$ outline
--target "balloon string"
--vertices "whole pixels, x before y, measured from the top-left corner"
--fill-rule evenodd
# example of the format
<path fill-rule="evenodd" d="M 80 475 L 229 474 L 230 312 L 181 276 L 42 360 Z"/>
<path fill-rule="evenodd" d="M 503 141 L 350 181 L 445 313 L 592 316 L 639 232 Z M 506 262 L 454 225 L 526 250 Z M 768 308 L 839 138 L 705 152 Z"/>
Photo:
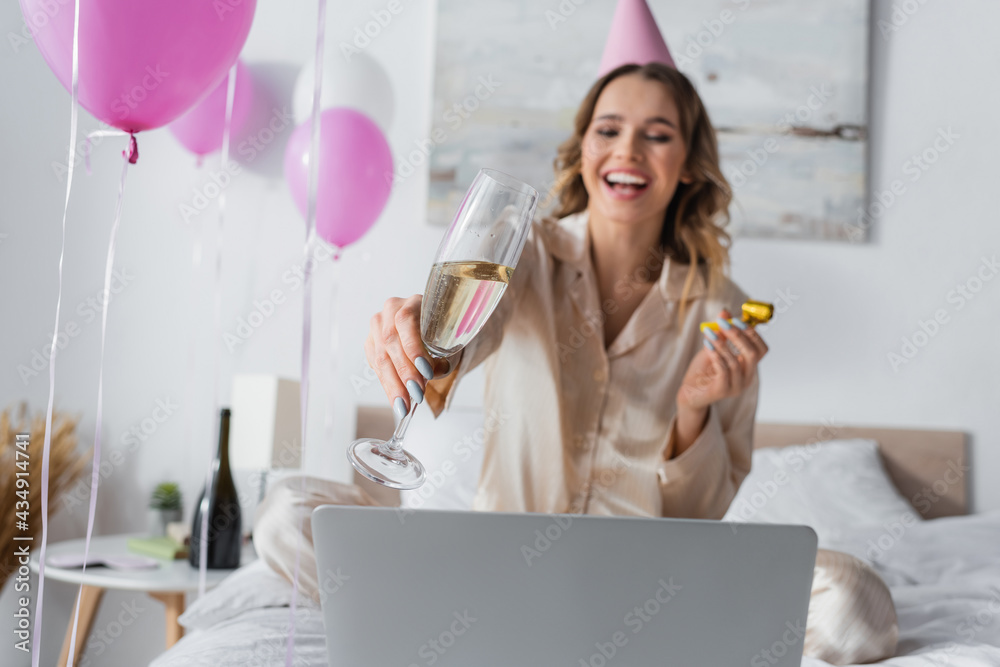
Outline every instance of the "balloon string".
<path fill-rule="evenodd" d="M 63 269 L 66 244 L 66 226 L 71 189 L 73 179 L 78 121 L 79 45 L 79 0 L 74 0 L 74 13 L 71 78 L 71 109 L 70 134 L 66 191 L 61 226 L 61 246 L 58 265 L 57 294 L 55 320 L 49 357 L 49 388 L 43 447 L 41 477 L 41 518 L 42 526 L 39 555 L 38 590 L 35 614 L 35 624 L 32 635 L 32 667 L 39 667 L 41 630 L 43 617 L 43 601 L 45 577 L 45 561 L 48 532 L 48 501 L 51 437 L 54 402 L 55 368 L 63 282 Z"/>
<path fill-rule="evenodd" d="M 221 421 L 215 418 L 219 411 L 219 355 L 217 342 L 221 337 L 222 256 L 224 236 L 224 217 L 226 206 L 226 191 L 222 188 L 219 197 L 216 250 L 214 316 L 214 340 L 213 397 L 213 420 L 216 424 L 214 441 L 218 441 Z M 210 459 L 206 473 L 205 492 L 198 510 L 201 514 L 199 552 L 199 581 L 198 594 L 199 598 L 205 594 L 207 581 L 208 539 L 208 513 L 215 459 L 214 454 Z M 228 169 L 230 138 L 237 72 L 237 63 L 233 62 L 228 78 L 226 108 L 221 156 L 221 165 L 223 172 Z"/>
<path fill-rule="evenodd" d="M 94 444 L 89 511 L 84 553 L 84 561 L 81 577 L 86 573 L 89 548 L 92 537 L 100 478 L 102 421 L 103 415 L 103 382 L 108 306 L 110 299 L 103 299 L 101 336 L 99 358 L 99 377 L 98 381 Z M 124 160 L 119 187 L 117 204 L 108 247 L 103 294 L 107 297 L 110 293 L 117 235 L 120 223 L 126 179 L 129 165 L 133 163 L 138 154 L 134 135 L 130 135 L 129 150 L 122 153 Z M 81 584 L 77 598 L 73 619 L 67 667 L 73 667 L 80 609 L 80 602 L 83 592 L 83 584 Z"/>
<path fill-rule="evenodd" d="M 312 277 L 313 261 L 311 256 L 315 238 L 315 219 L 319 165 L 320 109 L 326 22 L 326 0 L 318 0 L 317 33 L 316 41 L 311 123 L 311 140 L 309 154 L 308 194 L 304 251 L 305 257 L 303 274 L 303 314 L 301 374 L 300 394 L 301 428 L 300 466 L 305 467 L 307 447 L 307 418 L 308 414 L 312 292 Z M 295 562 L 288 637 L 286 648 L 286 667 L 292 667 L 294 652 L 295 620 L 301 563 L 302 534 L 305 517 L 299 517 L 295 553 Z M 305 495 L 305 476 L 301 476 L 300 492 Z"/>
<path fill-rule="evenodd" d="M 196 453 L 191 449 L 191 443 L 195 442 L 193 431 L 195 416 L 192 409 L 194 402 L 189 399 L 195 395 L 198 388 L 196 381 L 197 370 L 196 359 L 196 323 L 199 319 L 191 315 L 188 320 L 185 389 L 185 396 L 189 397 L 188 404 L 181 407 L 183 418 L 182 433 L 184 442 L 188 444 L 189 449 L 187 453 L 191 460 L 195 460 Z M 199 221 L 195 226 L 195 237 L 192 246 L 191 269 L 188 288 L 189 296 L 187 302 L 192 305 L 199 301 L 199 295 L 197 279 L 202 263 L 202 252 L 204 227 Z"/>
<path fill-rule="evenodd" d="M 87 175 L 91 175 L 91 168 L 90 157 L 92 149 L 92 145 L 91 140 L 96 137 L 119 136 L 132 136 L 134 141 L 134 134 L 118 130 L 96 130 L 87 134 L 85 138 L 84 151 L 84 161 Z M 135 156 L 138 157 L 137 147 L 135 149 Z M 135 165 L 135 160 L 130 162 Z M 130 151 L 133 149 L 130 143 Z"/>

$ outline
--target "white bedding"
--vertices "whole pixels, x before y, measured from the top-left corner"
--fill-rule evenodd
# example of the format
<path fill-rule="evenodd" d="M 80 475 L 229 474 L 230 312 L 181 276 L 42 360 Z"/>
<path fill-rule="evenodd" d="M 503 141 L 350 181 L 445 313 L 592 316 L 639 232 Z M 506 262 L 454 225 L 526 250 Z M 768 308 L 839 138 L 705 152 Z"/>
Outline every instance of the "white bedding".
<path fill-rule="evenodd" d="M 898 613 L 900 629 L 899 656 L 878 664 L 902 667 L 997 667 L 1000 663 L 1000 510 L 990 513 L 928 521 L 909 526 L 869 527 L 841 533 L 820 546 L 848 552 L 872 564 L 889 584 Z M 249 600 L 245 611 L 190 634 L 152 663 L 150 667 L 209 665 L 216 667 L 282 667 L 285 663 L 285 642 L 289 620 L 288 606 L 256 606 Z M 198 617 L 199 605 L 223 607 L 238 595 L 245 600 L 245 592 L 258 577 L 261 588 L 272 592 L 260 598 L 260 605 L 283 604 L 274 594 L 274 575 L 257 565 L 249 565 L 194 604 L 185 617 Z M 301 667 L 327 666 L 322 617 L 317 609 L 307 608 L 297 611 L 294 666 Z M 803 667 L 823 667 L 829 663 L 805 658 Z"/>
<path fill-rule="evenodd" d="M 239 615 L 223 621 L 208 629 L 196 630 L 187 635 L 173 647 L 153 661 L 149 667 L 284 667 L 290 618 L 290 607 L 264 607 L 245 611 Z M 297 608 L 296 613 L 293 666 L 298 667 L 324 667 L 328 665 L 323 621 L 319 610 L 314 608 Z"/>

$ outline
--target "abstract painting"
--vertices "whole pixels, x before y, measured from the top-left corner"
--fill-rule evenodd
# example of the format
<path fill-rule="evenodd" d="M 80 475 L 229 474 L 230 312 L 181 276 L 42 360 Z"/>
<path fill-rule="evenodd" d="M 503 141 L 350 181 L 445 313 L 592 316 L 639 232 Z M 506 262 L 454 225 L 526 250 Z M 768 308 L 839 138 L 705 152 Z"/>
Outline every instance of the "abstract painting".
<path fill-rule="evenodd" d="M 718 133 L 723 172 L 733 189 L 730 230 L 735 236 L 854 241 L 866 238 L 867 168 L 869 0 L 839 0 L 833 4 L 804 0 L 648 0 L 679 70 L 695 83 Z M 446 225 L 479 168 L 486 166 L 506 171 L 534 185 L 542 194 L 542 204 L 552 207 L 553 162 L 557 146 L 570 135 L 575 111 L 595 79 L 616 3 L 606 0 L 493 0 L 489 2 L 438 0 L 433 121 L 425 139 L 401 159 L 400 169 L 412 169 L 430 156 L 429 223 Z"/>

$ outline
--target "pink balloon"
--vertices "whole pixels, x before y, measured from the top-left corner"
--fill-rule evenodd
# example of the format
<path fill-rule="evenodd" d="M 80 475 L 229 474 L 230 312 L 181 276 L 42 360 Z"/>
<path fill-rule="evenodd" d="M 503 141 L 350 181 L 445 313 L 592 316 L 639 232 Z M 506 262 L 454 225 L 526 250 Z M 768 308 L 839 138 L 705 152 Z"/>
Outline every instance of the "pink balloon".
<path fill-rule="evenodd" d="M 316 226 L 319 237 L 338 247 L 345 247 L 361 238 L 374 223 L 383 210 L 391 191 L 393 178 L 393 161 L 389 146 L 379 127 L 365 114 L 350 108 L 338 107 L 321 111 L 320 125 L 319 166 L 316 211 Z M 285 154 L 285 177 L 300 213 L 305 217 L 307 209 L 308 168 L 311 120 L 306 120 L 292 133 Z"/>
<path fill-rule="evenodd" d="M 222 148 L 229 77 L 228 74 L 209 95 L 168 126 L 171 132 L 183 146 L 197 155 L 205 155 Z M 252 109 L 253 99 L 253 85 L 251 71 L 239 60 L 237 64 L 236 86 L 232 114 L 231 137 L 236 137 L 246 124 Z"/>
<path fill-rule="evenodd" d="M 79 99 L 82 106 L 100 120 L 125 131 L 136 132 L 162 126 L 177 118 L 206 95 L 224 78 L 240 52 L 251 26 L 257 0 L 80 0 L 79 65 Z M 21 9 L 29 25 L 35 27 L 34 39 L 47 63 L 68 91 L 71 84 L 74 0 L 20 0 Z"/>

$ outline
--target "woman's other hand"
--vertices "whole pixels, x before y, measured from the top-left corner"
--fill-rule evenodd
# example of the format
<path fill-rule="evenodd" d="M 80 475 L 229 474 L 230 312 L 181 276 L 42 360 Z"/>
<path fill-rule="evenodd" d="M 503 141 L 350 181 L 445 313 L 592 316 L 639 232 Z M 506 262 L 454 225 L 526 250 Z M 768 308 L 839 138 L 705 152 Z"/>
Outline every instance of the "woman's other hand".
<path fill-rule="evenodd" d="M 410 408 L 410 396 L 418 403 L 423 400 L 423 393 L 426 382 L 436 376 L 447 374 L 450 365 L 447 360 L 436 359 L 427 352 L 421 340 L 420 323 L 421 295 L 417 294 L 405 299 L 393 297 L 386 301 L 382 310 L 371 318 L 369 334 L 364 345 L 368 365 L 374 370 L 398 418 L 405 416 Z"/>
<path fill-rule="evenodd" d="M 707 330 L 704 335 L 704 349 L 698 352 L 689 366 L 677 395 L 677 415 L 675 429 L 675 446 L 669 456 L 677 457 L 693 444 L 701 432 L 708 417 L 708 409 L 711 404 L 721 399 L 738 395 L 753 381 L 758 363 L 768 351 L 768 347 L 756 331 L 743 323 L 732 325 L 727 321 L 732 315 L 725 309 L 720 312 L 719 333 Z M 732 352 L 725 341 L 731 342 L 739 354 Z"/>
<path fill-rule="evenodd" d="M 724 309 L 720 313 L 718 334 L 707 328 L 704 334 L 704 348 L 694 358 L 688 368 L 677 397 L 678 408 L 694 410 L 707 409 L 709 405 L 721 399 L 738 395 L 753 381 L 758 364 L 768 351 L 768 347 L 758 333 L 740 320 L 734 319 L 735 325 L 729 324 L 730 313 Z M 737 353 L 732 351 L 726 341 L 731 342 Z"/>

